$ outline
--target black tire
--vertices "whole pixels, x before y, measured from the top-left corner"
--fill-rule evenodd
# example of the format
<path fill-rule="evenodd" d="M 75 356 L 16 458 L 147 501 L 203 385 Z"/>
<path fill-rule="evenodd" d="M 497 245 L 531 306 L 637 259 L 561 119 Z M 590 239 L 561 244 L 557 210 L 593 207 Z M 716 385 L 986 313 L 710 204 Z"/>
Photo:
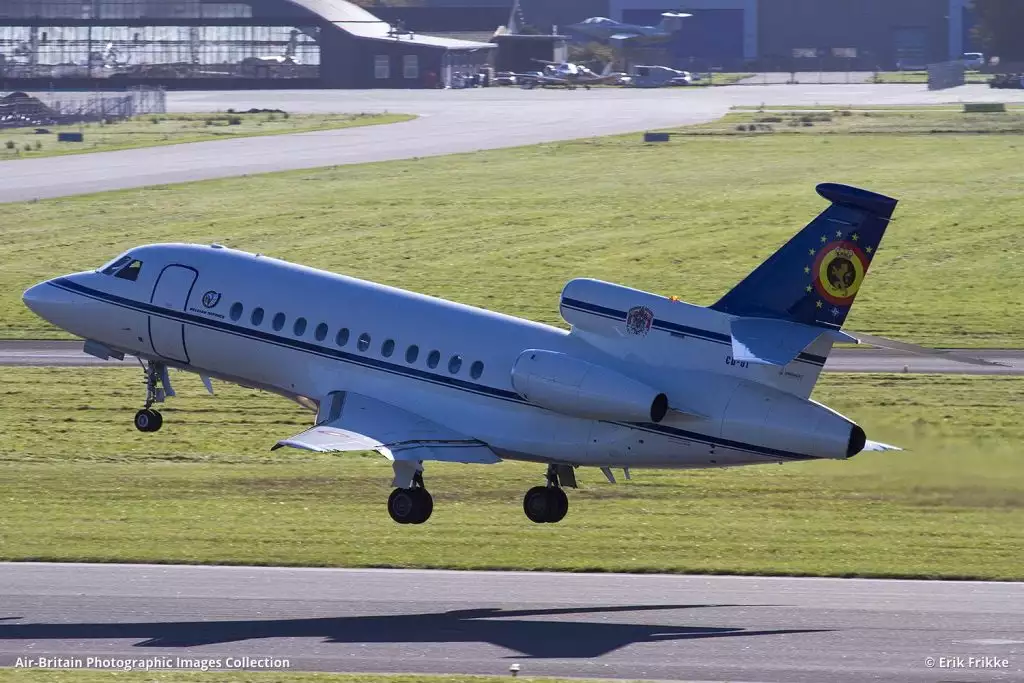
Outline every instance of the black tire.
<path fill-rule="evenodd" d="M 161 429 L 163 422 L 162 414 L 158 411 L 152 409 L 148 412 L 152 413 L 153 419 L 151 426 L 149 431 L 154 432 L 158 431 Z"/>
<path fill-rule="evenodd" d="M 387 505 L 389 514 L 394 521 L 400 524 L 405 524 L 412 523 L 417 518 L 418 508 L 416 495 L 413 493 L 414 489 L 407 489 L 397 488 L 390 494 Z"/>
<path fill-rule="evenodd" d="M 554 487 L 548 487 L 547 494 L 549 498 L 550 513 L 546 521 L 548 523 L 556 523 L 561 521 L 567 513 L 569 505 L 567 496 L 562 488 Z"/>
<path fill-rule="evenodd" d="M 431 516 L 433 508 L 433 500 L 431 495 L 425 488 L 416 488 L 412 490 L 417 503 L 417 516 L 409 523 L 417 524 L 421 524 L 427 521 Z"/>
<path fill-rule="evenodd" d="M 154 411 L 147 409 L 143 409 L 136 412 L 134 419 L 134 425 L 137 430 L 141 432 L 149 432 L 154 431 L 153 426 L 157 419 L 154 415 Z"/>
<path fill-rule="evenodd" d="M 552 499 L 548 493 L 548 487 L 542 486 L 538 486 L 528 490 L 524 497 L 523 506 L 526 515 L 533 523 L 546 523 L 551 515 L 552 509 Z"/>

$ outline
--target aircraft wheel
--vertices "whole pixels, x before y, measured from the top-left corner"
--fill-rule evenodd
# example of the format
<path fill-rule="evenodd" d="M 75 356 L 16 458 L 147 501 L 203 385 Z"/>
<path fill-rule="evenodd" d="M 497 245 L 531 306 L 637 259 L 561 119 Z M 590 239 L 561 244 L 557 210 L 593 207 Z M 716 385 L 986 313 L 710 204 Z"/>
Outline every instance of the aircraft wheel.
<path fill-rule="evenodd" d="M 424 522 L 431 516 L 433 508 L 432 496 L 424 488 L 410 488 L 406 489 L 396 488 L 391 494 L 388 500 L 388 512 L 392 519 L 399 524 L 420 524 Z"/>
<path fill-rule="evenodd" d="M 556 487 L 547 487 L 547 493 L 549 500 L 549 516 L 545 521 L 548 523 L 556 523 L 561 521 L 567 513 L 569 505 L 568 499 L 563 489 Z"/>
<path fill-rule="evenodd" d="M 537 486 L 528 490 L 524 497 L 523 506 L 526 515 L 533 523 L 545 523 L 551 515 L 552 505 L 554 501 L 548 492 L 549 487 L 543 486 Z"/>
<path fill-rule="evenodd" d="M 135 428 L 142 432 L 153 432 L 158 430 L 162 425 L 162 417 L 159 412 L 147 408 L 140 410 L 135 414 L 134 423 Z"/>

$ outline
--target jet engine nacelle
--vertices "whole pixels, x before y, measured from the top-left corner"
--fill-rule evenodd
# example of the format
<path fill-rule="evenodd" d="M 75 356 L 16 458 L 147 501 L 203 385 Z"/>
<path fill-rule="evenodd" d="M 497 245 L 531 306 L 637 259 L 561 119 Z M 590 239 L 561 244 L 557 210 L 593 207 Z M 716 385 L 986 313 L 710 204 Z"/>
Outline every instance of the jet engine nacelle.
<path fill-rule="evenodd" d="M 816 402 L 804 399 L 756 383 L 742 382 L 734 389 L 722 416 L 720 436 L 724 439 L 751 444 L 788 453 L 799 453 L 819 457 L 842 459 L 853 457 L 865 447 L 866 437 L 863 429 L 840 414 Z"/>
<path fill-rule="evenodd" d="M 514 389 L 525 399 L 537 405 L 563 414 L 590 419 L 633 422 L 661 422 L 668 410 L 668 400 L 666 395 L 640 382 L 608 368 L 558 352 L 530 348 L 519 355 L 512 369 L 511 379 Z"/>

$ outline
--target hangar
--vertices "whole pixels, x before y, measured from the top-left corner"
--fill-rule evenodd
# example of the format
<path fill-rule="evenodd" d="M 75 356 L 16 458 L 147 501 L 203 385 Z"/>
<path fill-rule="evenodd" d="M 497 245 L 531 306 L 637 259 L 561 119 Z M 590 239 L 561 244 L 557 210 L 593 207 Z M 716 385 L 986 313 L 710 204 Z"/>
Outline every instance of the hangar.
<path fill-rule="evenodd" d="M 658 24 L 661 11 L 692 12 L 674 38 L 662 49 L 671 66 L 693 70 L 753 68 L 759 70 L 874 69 L 917 68 L 929 63 L 958 59 L 971 45 L 969 34 L 972 20 L 967 0 L 771 0 L 606 0 L 607 13 L 601 15 L 629 23 Z M 586 7 L 588 12 L 599 9 L 593 0 Z M 529 14 L 529 3 L 523 2 L 524 13 Z"/>
<path fill-rule="evenodd" d="M 165 87 L 210 88 L 414 88 L 435 87 L 454 71 L 472 71 L 489 62 L 494 44 L 417 33 L 396 27 L 346 0 L 0 0 L 0 89 L 121 87 L 127 85 L 160 85 Z"/>

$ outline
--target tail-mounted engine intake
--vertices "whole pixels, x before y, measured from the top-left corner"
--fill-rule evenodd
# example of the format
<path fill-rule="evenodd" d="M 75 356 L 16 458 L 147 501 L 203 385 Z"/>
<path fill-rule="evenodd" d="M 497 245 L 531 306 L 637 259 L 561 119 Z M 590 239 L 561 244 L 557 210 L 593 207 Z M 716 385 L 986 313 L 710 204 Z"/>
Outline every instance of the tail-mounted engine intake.
<path fill-rule="evenodd" d="M 511 377 L 513 388 L 527 401 L 556 412 L 581 418 L 633 422 L 660 422 L 668 412 L 667 395 L 611 369 L 558 352 L 536 349 L 529 349 L 520 354 L 513 367 Z"/>

